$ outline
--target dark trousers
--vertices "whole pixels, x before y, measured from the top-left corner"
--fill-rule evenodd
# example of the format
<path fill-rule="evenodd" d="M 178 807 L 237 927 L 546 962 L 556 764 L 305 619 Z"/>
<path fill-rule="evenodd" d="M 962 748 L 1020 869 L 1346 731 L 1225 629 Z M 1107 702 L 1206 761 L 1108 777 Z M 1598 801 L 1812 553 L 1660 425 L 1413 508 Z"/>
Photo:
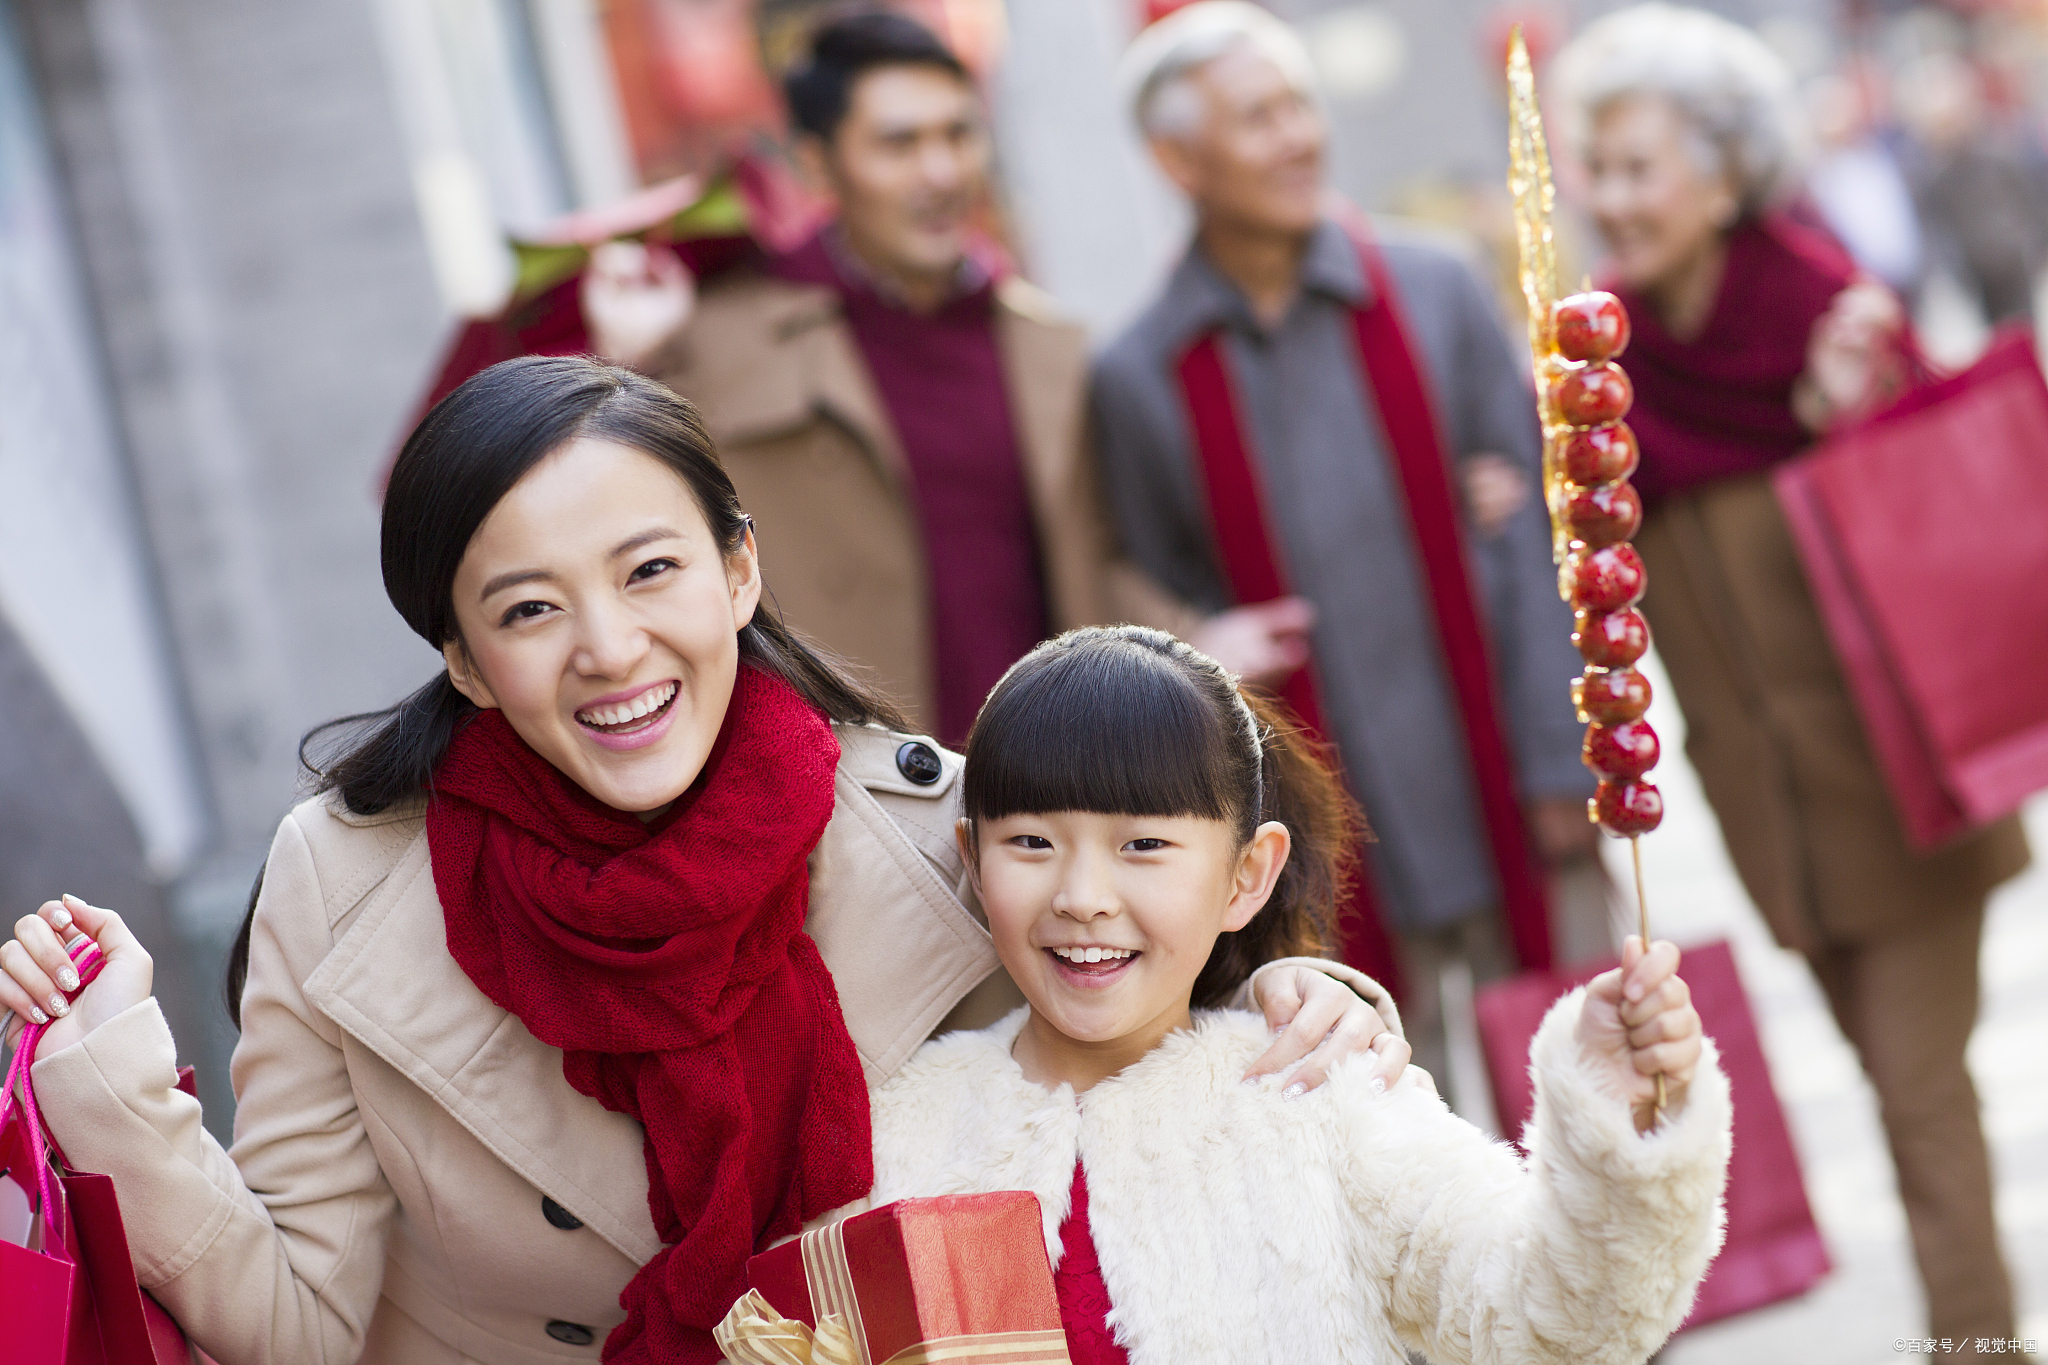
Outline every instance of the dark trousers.
<path fill-rule="evenodd" d="M 1991 1175 L 1977 1095 L 1963 1055 L 1979 1011 L 1978 967 L 1984 914 L 1981 902 L 1973 912 L 1932 916 L 1870 942 L 1831 946 L 1808 956 L 1837 1020 L 1876 1090 L 1929 1310 L 1929 1336 L 1970 1341 L 2017 1336 L 2013 1293 L 1996 1234 Z"/>

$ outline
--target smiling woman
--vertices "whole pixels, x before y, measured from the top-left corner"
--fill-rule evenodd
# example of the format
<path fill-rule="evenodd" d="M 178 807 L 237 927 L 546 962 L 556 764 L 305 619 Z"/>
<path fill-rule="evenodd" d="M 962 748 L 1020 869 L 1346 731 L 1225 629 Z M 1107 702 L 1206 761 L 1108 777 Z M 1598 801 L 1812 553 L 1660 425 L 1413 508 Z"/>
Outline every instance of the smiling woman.
<path fill-rule="evenodd" d="M 512 360 L 476 376 L 434 408 L 398 457 L 384 510 L 382 568 L 393 606 L 445 658 L 446 670 L 391 710 L 342 721 L 311 738 L 320 790 L 283 821 L 235 954 L 237 1145 L 222 1152 L 175 1081 L 175 1045 L 151 995 L 151 961 L 115 913 L 71 901 L 23 918 L 0 951 L 0 1006 L 50 1025 L 32 1072 L 47 1120 L 72 1163 L 114 1176 L 140 1280 L 221 1365 L 285 1359 L 399 1362 L 717 1361 L 709 1331 L 744 1290 L 747 1255 L 866 1192 L 872 1180 L 867 1093 L 934 1032 L 986 1023 L 1018 998 L 969 899 L 955 841 L 959 758 L 898 727 L 892 705 L 785 628 L 765 597 L 754 531 L 693 407 L 645 377 L 586 359 Z M 1269 1022 L 1289 1026 L 1265 1066 L 1310 1059 L 1311 1078 L 1385 1031 L 1373 1008 L 1325 970 L 1292 960 L 1262 968 Z M 108 965 L 82 992 L 59 937 L 97 942 Z"/>

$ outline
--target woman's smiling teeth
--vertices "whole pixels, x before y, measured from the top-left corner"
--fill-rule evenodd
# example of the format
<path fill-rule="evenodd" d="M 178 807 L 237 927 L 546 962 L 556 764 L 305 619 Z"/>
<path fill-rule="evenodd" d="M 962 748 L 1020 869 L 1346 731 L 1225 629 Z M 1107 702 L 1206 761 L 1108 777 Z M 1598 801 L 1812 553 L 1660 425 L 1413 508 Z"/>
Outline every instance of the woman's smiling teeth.
<path fill-rule="evenodd" d="M 576 712 L 576 720 L 585 726 L 610 733 L 628 732 L 645 723 L 669 704 L 677 694 L 679 684 L 672 680 L 649 689 L 626 701 L 609 705 L 588 707 Z"/>
<path fill-rule="evenodd" d="M 1089 963 L 1125 960 L 1135 955 L 1135 950 L 1091 946 L 1087 947 L 1054 947 L 1049 950 L 1056 956 L 1073 963 Z"/>

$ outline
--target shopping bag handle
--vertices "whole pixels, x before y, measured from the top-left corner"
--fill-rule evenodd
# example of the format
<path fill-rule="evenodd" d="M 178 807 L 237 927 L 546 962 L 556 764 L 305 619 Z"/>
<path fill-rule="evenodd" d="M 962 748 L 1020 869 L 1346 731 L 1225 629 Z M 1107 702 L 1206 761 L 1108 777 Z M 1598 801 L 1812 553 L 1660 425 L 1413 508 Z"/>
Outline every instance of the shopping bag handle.
<path fill-rule="evenodd" d="M 11 1109 L 19 1109 L 36 1167 L 43 1214 L 46 1219 L 57 1206 L 57 1189 L 41 1114 L 34 1095 L 31 1068 L 39 1043 L 51 1024 L 29 1024 L 21 1033 L 7 1072 L 4 1090 L 0 1090 L 0 1125 L 5 1123 Z M 79 974 L 80 985 L 67 996 L 74 999 L 101 971 L 106 961 L 96 944 L 81 935 L 67 950 Z"/>

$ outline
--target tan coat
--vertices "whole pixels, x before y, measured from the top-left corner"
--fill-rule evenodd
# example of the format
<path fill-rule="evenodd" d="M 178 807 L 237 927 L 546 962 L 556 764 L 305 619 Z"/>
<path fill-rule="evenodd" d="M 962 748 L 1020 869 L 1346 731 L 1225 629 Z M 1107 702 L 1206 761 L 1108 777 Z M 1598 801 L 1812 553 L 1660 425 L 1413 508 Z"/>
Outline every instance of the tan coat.
<path fill-rule="evenodd" d="M 927 560 L 900 444 L 833 290 L 744 273 L 707 287 L 687 328 L 648 369 L 699 407 L 758 532 L 765 580 L 789 622 L 836 653 L 865 666 L 920 727 L 937 723 Z M 994 325 L 1038 537 L 1052 629 L 1130 621 L 1188 634 L 1200 619 L 1116 555 L 1086 434 L 1087 345 L 1083 330 L 1055 315 L 1045 294 L 1013 278 L 998 286 Z"/>
<path fill-rule="evenodd" d="M 1859 944 L 1910 930 L 1929 919 L 1979 911 L 1987 891 L 2027 866 L 2029 848 L 2016 818 L 2001 820 L 1933 853 L 1919 854 L 1909 846 L 1816 607 L 1767 475 L 1721 481 L 1670 500 L 1649 517 L 1637 542 L 1651 581 L 1643 606 L 1687 723 L 1686 754 L 1698 771 L 1744 885 L 1783 945 L 1813 955 L 1833 944 Z"/>
<path fill-rule="evenodd" d="M 379 1365 L 539 1365 L 594 1360 L 621 1313 L 619 1291 L 660 1246 L 649 1213 L 641 1127 L 568 1086 L 560 1054 L 483 996 L 449 954 L 419 808 L 356 818 L 323 797 L 301 804 L 280 826 L 255 922 L 233 1079 L 239 1099 L 234 1150 L 225 1153 L 201 1128 L 198 1104 L 174 1088 L 175 1045 L 153 1000 L 134 1007 L 33 1069 L 50 1125 L 75 1167 L 114 1175 L 140 1280 L 222 1365 L 371 1361 Z M 813 857 L 808 928 L 834 974 L 848 1025 L 872 1084 L 888 1077 L 934 1030 L 987 1025 L 1021 1000 L 968 903 L 952 829 L 958 810 L 958 757 L 929 788 L 905 781 L 894 760 L 904 734 L 842 727 L 835 813 Z M 1378 988 L 1332 966 L 1370 998 Z"/>

